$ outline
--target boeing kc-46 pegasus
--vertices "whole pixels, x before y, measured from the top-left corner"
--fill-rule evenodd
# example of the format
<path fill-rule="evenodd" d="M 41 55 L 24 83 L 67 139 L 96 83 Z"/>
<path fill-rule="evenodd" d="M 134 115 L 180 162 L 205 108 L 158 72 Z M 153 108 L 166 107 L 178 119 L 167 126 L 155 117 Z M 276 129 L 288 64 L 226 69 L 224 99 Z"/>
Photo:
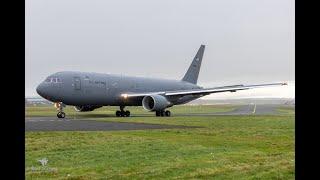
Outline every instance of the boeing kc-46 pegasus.
<path fill-rule="evenodd" d="M 84 112 L 93 110 L 104 106 L 119 106 L 120 110 L 116 111 L 116 117 L 126 117 L 130 116 L 130 111 L 124 110 L 125 106 L 142 106 L 145 110 L 155 112 L 156 116 L 170 116 L 171 112 L 166 109 L 175 105 L 184 104 L 191 101 L 212 93 L 228 92 L 232 92 L 267 86 L 286 85 L 286 83 L 277 83 L 250 85 L 237 85 L 208 88 L 204 88 L 197 85 L 197 82 L 205 46 L 202 44 L 184 76 L 181 80 L 172 80 L 136 77 L 108 74 L 68 71 L 58 72 L 53 74 L 48 77 L 38 86 L 36 90 L 39 95 L 48 100 L 53 102 L 58 111 L 57 118 L 63 118 L 66 116 L 62 109 L 67 105 L 74 106 L 76 111 Z"/>

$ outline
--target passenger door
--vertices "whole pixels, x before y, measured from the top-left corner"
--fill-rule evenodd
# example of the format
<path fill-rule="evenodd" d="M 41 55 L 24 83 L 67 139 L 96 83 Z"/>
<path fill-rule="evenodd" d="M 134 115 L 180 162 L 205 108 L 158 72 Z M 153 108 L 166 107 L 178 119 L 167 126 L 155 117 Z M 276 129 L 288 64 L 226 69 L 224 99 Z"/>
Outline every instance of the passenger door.
<path fill-rule="evenodd" d="M 81 81 L 80 77 L 74 77 L 74 89 L 77 90 L 81 90 Z"/>
<path fill-rule="evenodd" d="M 110 76 L 106 81 L 107 85 L 106 89 L 107 93 L 107 97 L 111 104 L 113 104 L 117 102 L 118 102 L 119 96 L 120 79 L 120 77 L 116 76 Z"/>

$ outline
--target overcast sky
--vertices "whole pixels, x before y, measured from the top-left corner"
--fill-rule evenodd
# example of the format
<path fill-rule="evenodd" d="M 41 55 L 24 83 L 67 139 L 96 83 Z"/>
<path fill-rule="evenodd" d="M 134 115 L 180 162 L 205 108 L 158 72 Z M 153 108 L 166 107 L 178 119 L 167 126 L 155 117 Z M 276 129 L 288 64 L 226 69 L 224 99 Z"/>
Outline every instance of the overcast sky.
<path fill-rule="evenodd" d="M 294 82 L 295 66 L 294 1 L 290 0 L 161 0 L 154 1 L 148 0 L 26 0 L 26 49 L 25 53 L 26 61 L 26 96 L 32 96 L 36 95 L 35 87 L 47 76 L 58 71 L 66 70 L 111 73 L 172 79 L 181 79 L 201 44 L 205 44 L 206 48 L 199 77 L 198 84 L 207 86 L 226 85 L 243 83 L 247 84 L 286 81 Z M 294 86 L 290 86 L 292 89 L 282 88 L 272 93 L 283 91 L 282 96 L 294 96 Z"/>

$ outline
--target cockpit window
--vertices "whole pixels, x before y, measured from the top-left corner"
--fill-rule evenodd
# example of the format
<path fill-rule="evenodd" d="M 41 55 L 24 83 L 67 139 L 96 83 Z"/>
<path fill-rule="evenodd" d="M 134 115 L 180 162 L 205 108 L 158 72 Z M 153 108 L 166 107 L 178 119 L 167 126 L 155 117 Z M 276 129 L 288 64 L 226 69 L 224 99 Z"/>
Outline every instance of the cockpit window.
<path fill-rule="evenodd" d="M 51 82 L 51 78 L 48 78 L 44 81 L 48 83 Z"/>
<path fill-rule="evenodd" d="M 62 82 L 60 78 L 54 77 L 49 77 L 44 81 L 47 83 L 61 83 Z"/>

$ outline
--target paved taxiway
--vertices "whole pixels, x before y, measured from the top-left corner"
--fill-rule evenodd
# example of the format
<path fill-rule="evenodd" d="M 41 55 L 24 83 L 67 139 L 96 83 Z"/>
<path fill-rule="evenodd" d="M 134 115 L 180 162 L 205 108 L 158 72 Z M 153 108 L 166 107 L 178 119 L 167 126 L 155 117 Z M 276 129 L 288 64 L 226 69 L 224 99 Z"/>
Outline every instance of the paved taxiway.
<path fill-rule="evenodd" d="M 25 123 L 25 131 L 100 131 L 129 130 L 152 129 L 159 129 L 182 128 L 191 128 L 186 126 L 164 125 L 155 124 L 133 123 L 111 122 L 107 122 L 92 120 L 79 120 L 64 118 L 66 119 L 60 119 L 52 117 L 35 117 L 31 118 L 26 118 Z"/>
<path fill-rule="evenodd" d="M 228 112 L 219 113 L 215 113 L 215 115 L 248 115 L 252 114 L 261 115 L 278 114 L 278 111 L 276 110 L 279 105 L 262 105 L 251 104 L 247 105 L 244 105 L 239 107 L 232 111 Z"/>
<path fill-rule="evenodd" d="M 59 119 L 55 117 L 27 117 L 25 120 L 25 131 L 100 131 L 129 130 L 152 129 L 158 129 L 181 128 L 189 128 L 191 127 L 181 126 L 164 125 L 154 124 L 132 123 L 111 122 L 107 122 L 91 120 L 66 118 L 64 119 Z M 260 105 L 250 104 L 241 106 L 232 111 L 220 113 L 195 113 L 185 114 L 187 113 L 179 114 L 173 114 L 173 116 L 201 116 L 224 115 L 246 115 L 255 114 L 259 115 L 266 114 L 277 114 L 276 108 L 279 106 L 275 105 Z M 153 116 L 153 114 L 148 115 L 132 115 L 135 117 L 149 116 Z"/>
<path fill-rule="evenodd" d="M 197 112 L 188 113 L 174 114 L 174 112 L 171 113 L 175 116 L 203 116 L 222 115 L 265 115 L 278 114 L 277 107 L 278 109 L 279 105 L 262 105 L 250 104 L 248 105 L 242 105 L 238 107 L 234 110 L 226 112 L 212 113 L 195 113 Z"/>

